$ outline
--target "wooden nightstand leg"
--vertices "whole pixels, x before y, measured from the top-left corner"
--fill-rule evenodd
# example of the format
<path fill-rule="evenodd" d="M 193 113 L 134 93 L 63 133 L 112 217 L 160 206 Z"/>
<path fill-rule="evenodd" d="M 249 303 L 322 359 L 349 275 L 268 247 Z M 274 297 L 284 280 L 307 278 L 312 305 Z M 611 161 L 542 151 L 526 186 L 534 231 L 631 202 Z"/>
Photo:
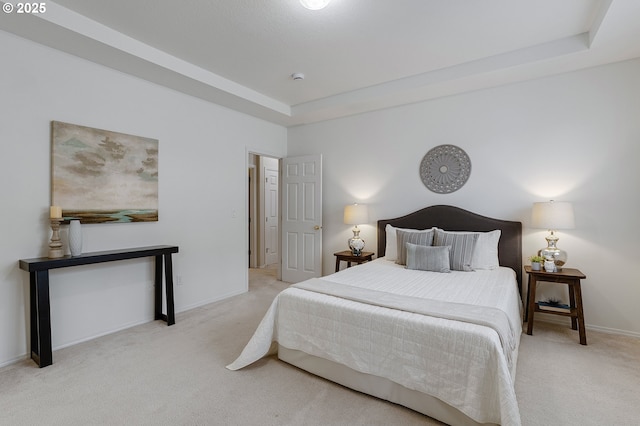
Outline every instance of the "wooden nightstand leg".
<path fill-rule="evenodd" d="M 524 308 L 524 315 L 523 322 L 527 322 L 528 321 L 529 303 L 530 299 L 531 281 L 531 275 L 529 275 L 528 278 L 527 287 L 527 291 L 526 300 Z"/>
<path fill-rule="evenodd" d="M 340 263 L 340 258 L 338 257 L 336 257 L 336 261 L 335 272 L 338 272 L 339 271 Z"/>
<path fill-rule="evenodd" d="M 580 340 L 580 344 L 587 345 L 584 318 L 582 299 L 581 290 L 581 285 L 578 279 L 575 285 L 575 297 L 577 310 L 579 331 Z"/>
<path fill-rule="evenodd" d="M 528 302 L 527 334 L 532 336 L 533 327 L 533 323 L 535 307 L 535 302 L 536 286 L 537 280 L 535 276 L 529 275 L 529 290 L 527 298 L 529 303 Z"/>
<path fill-rule="evenodd" d="M 571 309 L 575 309 L 576 307 L 576 298 L 574 286 L 576 285 L 575 282 L 573 283 L 569 283 L 568 288 L 569 286 L 569 301 Z M 577 317 L 572 316 L 571 319 L 571 327 L 574 331 L 578 329 L 578 324 Z"/>

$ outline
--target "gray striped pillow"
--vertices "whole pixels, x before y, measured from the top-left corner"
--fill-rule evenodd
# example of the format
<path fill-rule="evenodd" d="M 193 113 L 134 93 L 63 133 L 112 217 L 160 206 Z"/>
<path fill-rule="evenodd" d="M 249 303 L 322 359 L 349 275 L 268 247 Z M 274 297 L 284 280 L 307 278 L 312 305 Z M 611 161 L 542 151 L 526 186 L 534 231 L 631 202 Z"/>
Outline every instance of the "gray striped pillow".
<path fill-rule="evenodd" d="M 406 265 L 406 243 L 410 243 L 423 246 L 432 246 L 434 235 L 434 230 L 417 232 L 403 231 L 397 228 L 396 232 L 397 240 L 397 256 L 396 263 L 402 265 Z"/>
<path fill-rule="evenodd" d="M 462 271 L 473 271 L 472 265 L 472 261 L 475 245 L 479 237 L 479 234 L 455 234 L 449 233 L 436 228 L 434 246 L 451 246 L 450 255 L 450 266 L 451 270 Z"/>
<path fill-rule="evenodd" d="M 446 273 L 450 273 L 450 261 L 449 256 L 450 250 L 450 246 L 443 246 L 439 247 L 429 246 L 423 246 L 407 243 L 406 246 L 407 253 L 406 268 L 410 269 Z"/>

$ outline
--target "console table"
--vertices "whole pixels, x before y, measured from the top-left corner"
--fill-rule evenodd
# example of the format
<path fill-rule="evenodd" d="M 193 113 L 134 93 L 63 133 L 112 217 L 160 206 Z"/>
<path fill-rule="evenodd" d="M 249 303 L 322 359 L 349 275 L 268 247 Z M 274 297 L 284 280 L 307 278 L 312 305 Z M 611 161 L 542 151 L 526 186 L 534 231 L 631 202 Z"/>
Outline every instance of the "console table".
<path fill-rule="evenodd" d="M 53 269 L 131 259 L 146 257 L 155 257 L 155 320 L 161 319 L 167 322 L 168 326 L 175 324 L 172 263 L 171 254 L 178 252 L 178 246 L 163 245 L 87 253 L 76 256 L 67 256 L 53 259 L 45 257 L 19 260 L 19 268 L 30 273 L 30 303 L 31 357 L 41 368 L 53 364 L 52 352 L 49 288 L 49 270 Z M 163 258 L 164 264 L 166 299 L 166 315 L 162 313 L 162 288 Z"/>

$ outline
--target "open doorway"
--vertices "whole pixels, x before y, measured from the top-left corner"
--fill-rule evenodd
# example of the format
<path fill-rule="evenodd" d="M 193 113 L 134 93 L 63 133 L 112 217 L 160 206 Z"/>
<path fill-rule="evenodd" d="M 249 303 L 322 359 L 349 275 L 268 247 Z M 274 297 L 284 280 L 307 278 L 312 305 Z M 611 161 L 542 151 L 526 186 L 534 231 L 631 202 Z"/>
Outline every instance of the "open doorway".
<path fill-rule="evenodd" d="M 248 243 L 249 251 L 248 264 L 249 268 L 277 270 L 280 259 L 280 246 L 279 237 L 280 233 L 279 212 L 280 201 L 279 178 L 279 159 L 252 153 L 248 153 L 248 160 Z"/>
<path fill-rule="evenodd" d="M 255 153 L 248 152 L 247 162 L 248 188 L 247 197 L 248 215 L 248 268 L 250 281 L 252 271 L 270 271 L 280 280 L 291 283 L 299 282 L 310 278 L 321 277 L 322 271 L 322 154 L 313 154 L 279 159 Z"/>

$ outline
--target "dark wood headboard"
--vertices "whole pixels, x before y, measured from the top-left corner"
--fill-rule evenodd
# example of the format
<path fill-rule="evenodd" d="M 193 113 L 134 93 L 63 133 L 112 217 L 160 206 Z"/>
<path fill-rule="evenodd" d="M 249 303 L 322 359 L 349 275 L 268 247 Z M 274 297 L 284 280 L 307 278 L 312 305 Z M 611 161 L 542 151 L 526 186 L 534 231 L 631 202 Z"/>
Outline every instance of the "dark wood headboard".
<path fill-rule="evenodd" d="M 522 222 L 500 220 L 479 215 L 457 207 L 444 205 L 437 205 L 428 207 L 398 218 L 381 220 L 378 221 L 378 246 L 377 257 L 385 256 L 386 242 L 386 235 L 385 228 L 388 223 L 395 227 L 415 229 L 425 229 L 436 227 L 451 231 L 474 231 L 485 232 L 500 229 L 501 235 L 498 246 L 498 254 L 500 265 L 510 267 L 515 271 L 520 292 L 522 288 Z"/>

